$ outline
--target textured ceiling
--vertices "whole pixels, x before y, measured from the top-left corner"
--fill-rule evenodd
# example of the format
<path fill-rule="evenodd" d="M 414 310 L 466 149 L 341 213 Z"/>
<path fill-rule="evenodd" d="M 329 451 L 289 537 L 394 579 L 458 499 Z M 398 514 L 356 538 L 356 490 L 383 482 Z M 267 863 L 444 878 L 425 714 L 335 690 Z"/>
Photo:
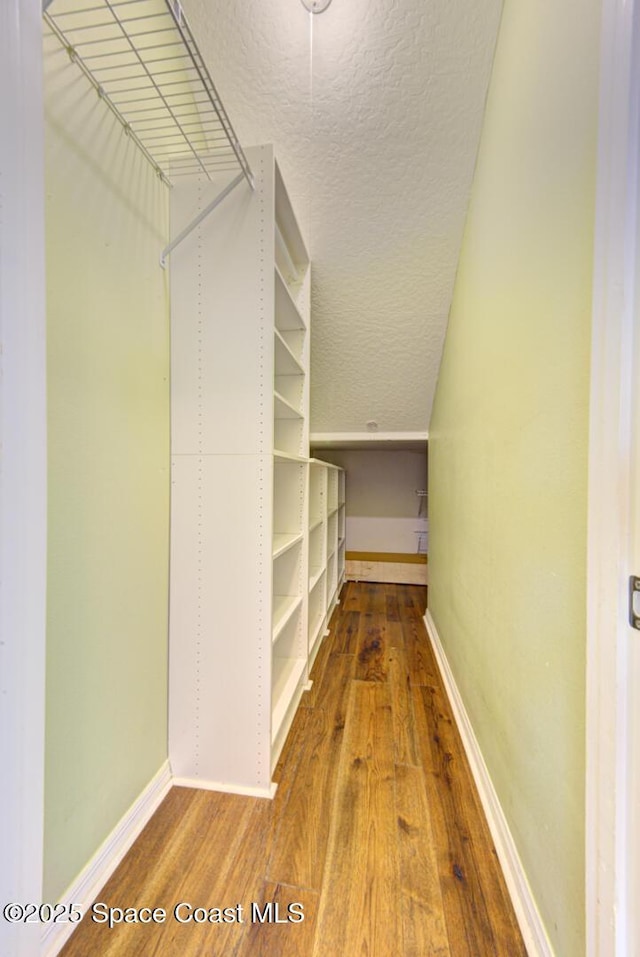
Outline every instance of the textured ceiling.
<path fill-rule="evenodd" d="M 309 244 L 313 262 L 312 305 L 312 432 L 363 432 L 371 419 L 382 432 L 427 431 L 484 110 L 484 104 L 502 4 L 501 0 L 334 0 L 326 13 L 311 17 L 298 0 L 184 0 L 184 8 L 242 144 L 273 142 Z"/>

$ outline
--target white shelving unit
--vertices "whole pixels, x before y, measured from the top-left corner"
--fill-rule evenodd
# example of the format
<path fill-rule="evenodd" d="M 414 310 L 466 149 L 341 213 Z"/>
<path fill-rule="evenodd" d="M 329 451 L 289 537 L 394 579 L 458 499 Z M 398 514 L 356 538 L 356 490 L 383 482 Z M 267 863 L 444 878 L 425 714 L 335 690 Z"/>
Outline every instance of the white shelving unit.
<path fill-rule="evenodd" d="M 339 502 L 339 480 L 340 468 L 328 464 L 328 499 L 327 520 L 328 524 L 327 531 L 327 598 L 328 614 L 330 614 L 338 599 L 338 524 Z"/>
<path fill-rule="evenodd" d="M 338 592 L 346 579 L 346 563 L 345 559 L 346 553 L 346 474 L 342 468 L 338 473 L 338 582 Z"/>
<path fill-rule="evenodd" d="M 172 523 L 170 651 L 169 748 L 173 774 L 180 783 L 250 794 L 273 794 L 272 772 L 308 678 L 309 558 L 308 456 L 309 350 L 309 257 L 271 147 L 247 149 L 256 191 L 240 187 L 221 203 L 214 216 L 198 225 L 171 258 L 172 333 Z M 213 182 L 195 181 L 176 185 L 172 191 L 172 232 L 177 235 L 224 187 L 226 179 L 214 177 Z"/>
<path fill-rule="evenodd" d="M 274 545 L 272 555 L 272 602 L 276 607 L 294 600 L 296 608 L 279 629 L 272 629 L 271 694 L 271 759 L 272 769 L 279 754 L 304 687 L 307 675 L 306 618 L 306 593 L 305 582 L 308 565 L 307 559 L 305 519 L 306 515 L 306 463 L 283 459 L 274 455 L 274 494 L 273 511 Z M 284 548 L 279 544 L 286 539 Z"/>
<path fill-rule="evenodd" d="M 339 588 L 344 578 L 344 568 L 340 572 L 340 548 L 338 534 L 340 517 L 339 508 L 339 490 L 342 476 L 342 487 L 344 491 L 344 470 L 316 459 L 311 459 L 309 463 L 309 611 L 308 615 L 309 629 L 309 659 L 312 664 L 319 649 L 322 637 L 327 634 L 326 629 L 330 616 L 338 600 Z"/>
<path fill-rule="evenodd" d="M 327 493 L 327 470 L 323 463 L 309 460 L 309 518 L 308 522 L 309 534 L 309 584 L 308 649 L 310 663 L 314 660 L 325 632 L 326 618 L 326 545 L 327 523 L 326 511 Z"/>

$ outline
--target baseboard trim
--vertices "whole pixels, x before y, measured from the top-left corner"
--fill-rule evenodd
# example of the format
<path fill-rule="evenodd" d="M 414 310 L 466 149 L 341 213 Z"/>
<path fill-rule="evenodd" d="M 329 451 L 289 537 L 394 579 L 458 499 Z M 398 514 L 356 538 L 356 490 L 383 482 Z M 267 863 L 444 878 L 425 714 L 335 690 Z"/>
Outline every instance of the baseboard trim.
<path fill-rule="evenodd" d="M 166 760 L 156 774 L 119 822 L 72 884 L 58 902 L 65 905 L 76 904 L 84 913 L 90 907 L 100 890 L 111 876 L 159 806 L 173 784 L 169 764 Z M 46 924 L 41 940 L 43 957 L 56 957 L 77 926 L 72 923 Z"/>
<path fill-rule="evenodd" d="M 272 782 L 268 787 L 260 787 L 244 786 L 232 784 L 225 782 L 220 782 L 197 778 L 174 777 L 171 784 L 176 787 L 184 787 L 197 789 L 208 790 L 245 796 L 272 799 L 275 795 L 277 788 L 277 784 Z"/>
<path fill-rule="evenodd" d="M 529 957 L 554 957 L 554 952 L 548 937 L 514 841 L 457 685 L 449 664 L 433 618 L 427 608 L 424 620 L 456 721 L 495 846 Z"/>

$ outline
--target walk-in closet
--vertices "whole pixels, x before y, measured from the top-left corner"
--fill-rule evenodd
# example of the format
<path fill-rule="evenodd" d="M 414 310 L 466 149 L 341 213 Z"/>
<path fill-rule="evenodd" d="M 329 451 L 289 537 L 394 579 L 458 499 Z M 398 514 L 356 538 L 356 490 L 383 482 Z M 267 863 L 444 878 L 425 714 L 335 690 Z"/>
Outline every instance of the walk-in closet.
<path fill-rule="evenodd" d="M 339 957 L 343 954 L 570 957 L 612 954 L 608 908 L 619 873 L 606 788 L 618 772 L 597 776 L 612 695 L 587 608 L 603 549 L 596 547 L 594 514 L 624 514 L 608 499 L 595 503 L 593 436 L 623 434 L 598 412 L 599 359 L 621 353 L 591 331 L 601 274 L 629 257 L 607 252 L 600 204 L 622 177 L 602 165 L 619 127 L 606 127 L 610 88 L 635 75 L 623 30 L 609 0 L 5 0 L 0 5 L 0 587 L 0 957 L 230 956 Z M 104 927 L 92 906 L 101 900 L 117 927 Z"/>

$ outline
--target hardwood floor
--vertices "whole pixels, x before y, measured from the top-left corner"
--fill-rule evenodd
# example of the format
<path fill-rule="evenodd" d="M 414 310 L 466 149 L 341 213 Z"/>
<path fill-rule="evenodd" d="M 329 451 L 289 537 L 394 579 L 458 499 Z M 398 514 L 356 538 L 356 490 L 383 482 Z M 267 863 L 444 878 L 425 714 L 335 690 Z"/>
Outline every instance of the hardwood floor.
<path fill-rule="evenodd" d="M 165 923 L 98 924 L 86 916 L 62 952 L 63 957 L 338 957 L 524 957 L 526 952 L 422 620 L 427 589 L 417 586 L 347 583 L 313 668 L 313 688 L 304 696 L 275 774 L 279 785 L 273 801 L 174 787 L 97 899 L 113 908 L 164 908 Z M 182 902 L 179 917 L 210 915 L 220 922 L 178 922 L 173 909 Z"/>

